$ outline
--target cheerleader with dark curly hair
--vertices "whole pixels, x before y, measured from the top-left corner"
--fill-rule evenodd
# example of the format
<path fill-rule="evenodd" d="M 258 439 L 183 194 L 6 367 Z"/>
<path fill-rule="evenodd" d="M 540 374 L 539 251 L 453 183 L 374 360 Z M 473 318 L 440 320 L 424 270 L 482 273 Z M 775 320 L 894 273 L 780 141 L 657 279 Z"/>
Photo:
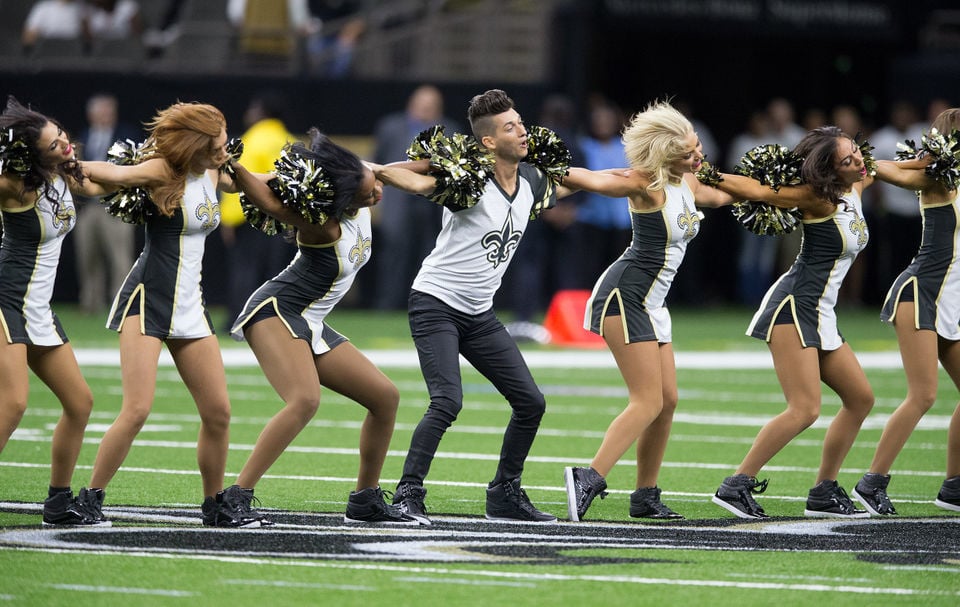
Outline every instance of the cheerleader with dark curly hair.
<path fill-rule="evenodd" d="M 371 209 L 382 197 L 382 185 L 355 154 L 335 144 L 317 130 L 311 128 L 309 147 L 299 143 L 287 149 L 283 158 L 295 167 L 309 165 L 318 170 L 323 185 L 307 183 L 275 183 L 286 175 L 255 175 L 233 161 L 237 182 L 249 202 L 281 224 L 293 228 L 299 250 L 286 270 L 256 289 L 232 327 L 233 337 L 247 340 L 267 378 L 283 401 L 285 406 L 267 423 L 234 484 L 225 491 L 237 495 L 245 510 L 252 512 L 253 488 L 315 414 L 321 401 L 321 388 L 327 388 L 360 404 L 368 411 L 360 430 L 360 465 L 356 487 L 349 495 L 344 520 L 350 523 L 418 524 L 386 500 L 378 483 L 394 427 L 400 395 L 395 385 L 357 348 L 325 322 L 326 317 L 348 291 L 358 271 L 371 257 Z M 298 192 L 320 199 L 322 188 L 329 198 L 306 215 L 294 201 L 285 199 L 285 185 L 293 185 Z"/>
<path fill-rule="evenodd" d="M 75 225 L 76 215 L 72 193 L 90 196 L 105 194 L 107 189 L 84 179 L 68 134 L 57 121 L 27 107 L 10 97 L 0 119 L 0 215 L 3 227 L 0 253 L 0 318 L 3 334 L 0 338 L 0 452 L 18 425 L 27 407 L 29 386 L 28 369 L 33 371 L 60 401 L 63 412 L 54 430 L 52 441 L 50 487 L 43 509 L 43 524 L 90 525 L 98 522 L 71 491 L 71 481 L 93 402 L 91 390 L 82 375 L 71 345 L 50 305 L 63 239 Z"/>
<path fill-rule="evenodd" d="M 767 342 L 786 401 L 786 410 L 765 424 L 734 475 L 725 478 L 711 501 L 741 518 L 756 519 L 769 517 L 752 496 L 765 490 L 768 482 L 755 479 L 763 466 L 820 416 L 822 381 L 840 397 L 842 406 L 826 432 L 816 484 L 809 492 L 804 512 L 807 517 L 867 517 L 867 512 L 857 509 L 837 479 L 842 464 L 874 402 L 874 393 L 851 347 L 839 333 L 835 311 L 838 289 L 857 255 L 866 246 L 869 236 L 861 205 L 861 192 L 874 181 L 861 145 L 834 125 L 811 130 L 791 152 L 801 161 L 800 184 L 775 188 L 748 176 L 723 174 L 717 187 L 740 200 L 759 201 L 781 209 L 798 209 L 801 216 L 804 243 L 792 267 L 769 288 L 746 333 Z M 884 179 L 893 163 L 878 161 L 877 176 Z"/>

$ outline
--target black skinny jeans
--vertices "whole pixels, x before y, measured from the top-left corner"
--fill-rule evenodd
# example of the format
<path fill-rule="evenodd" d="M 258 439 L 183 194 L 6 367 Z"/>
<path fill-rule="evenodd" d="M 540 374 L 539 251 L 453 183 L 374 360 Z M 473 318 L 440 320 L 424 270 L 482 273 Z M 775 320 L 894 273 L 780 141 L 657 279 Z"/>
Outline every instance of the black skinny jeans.
<path fill-rule="evenodd" d="M 546 404 L 515 342 L 491 309 L 475 316 L 454 309 L 431 295 L 412 290 L 409 300 L 408 313 L 412 336 L 417 349 L 421 368 L 430 396 L 430 405 L 413 434 L 400 483 L 423 484 L 443 435 L 456 419 L 463 404 L 463 392 L 459 358 L 461 353 L 507 400 L 512 409 L 512 414 L 504 435 L 498 468 L 491 486 L 521 477 L 525 461 L 536 435 Z"/>

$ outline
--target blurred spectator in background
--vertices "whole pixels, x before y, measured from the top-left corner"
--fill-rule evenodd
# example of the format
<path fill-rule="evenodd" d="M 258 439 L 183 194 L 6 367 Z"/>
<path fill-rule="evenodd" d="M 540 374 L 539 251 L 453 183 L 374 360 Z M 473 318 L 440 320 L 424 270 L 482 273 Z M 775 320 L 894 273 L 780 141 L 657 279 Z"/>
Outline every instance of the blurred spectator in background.
<path fill-rule="evenodd" d="M 741 303 L 753 306 L 759 304 L 773 280 L 779 240 L 771 236 L 759 236 L 743 228 L 740 232 L 740 249 L 738 257 L 738 298 Z M 747 123 L 746 130 L 736 135 L 731 142 L 727 154 L 726 169 L 731 173 L 746 153 L 757 146 L 769 144 L 770 127 L 767 113 L 763 110 L 756 110 L 751 113 Z"/>
<path fill-rule="evenodd" d="M 238 32 L 238 50 L 248 58 L 259 59 L 290 60 L 299 50 L 298 39 L 303 39 L 315 32 L 316 26 L 311 17 L 307 0 L 228 0 L 226 8 L 228 19 Z"/>
<path fill-rule="evenodd" d="M 434 204 L 425 204 L 421 197 L 395 188 L 384 188 L 382 201 L 377 208 L 375 237 L 380 255 L 374 256 L 377 279 L 374 306 L 379 309 L 406 309 L 410 286 L 423 260 L 433 247 L 441 226 L 442 206 Z M 380 120 L 374 130 L 375 146 L 373 161 L 378 165 L 407 160 L 406 151 L 413 140 L 421 131 L 437 124 L 443 125 L 448 136 L 463 129 L 458 123 L 444 114 L 444 100 L 441 92 L 436 86 L 424 84 L 417 87 L 409 97 L 404 111 L 390 114 Z"/>
<path fill-rule="evenodd" d="M 240 313 L 248 297 L 256 288 L 283 270 L 296 251 L 295 245 L 285 240 L 283 235 L 269 236 L 246 223 L 237 194 L 223 194 L 221 201 L 221 217 L 220 232 L 226 248 L 228 267 L 228 329 Z M 265 90 L 252 97 L 243 117 L 243 123 L 247 129 L 241 138 L 245 146 L 239 162 L 250 171 L 256 173 L 268 173 L 274 170 L 274 163 L 285 145 L 298 139 L 287 130 L 284 119 L 287 108 L 286 98 L 277 91 Z"/>
<path fill-rule="evenodd" d="M 877 279 L 872 282 L 882 288 L 890 284 L 910 262 L 918 249 L 922 233 L 922 223 L 917 192 L 878 180 L 872 191 L 871 204 L 875 217 L 872 224 L 882 246 L 875 246 L 873 258 L 877 268 Z M 898 100 L 891 105 L 888 122 L 870 136 L 869 141 L 874 147 L 873 153 L 876 159 L 896 160 L 897 145 L 911 138 L 918 146 L 925 126 L 920 120 L 920 112 L 914 104 L 905 100 Z"/>
<path fill-rule="evenodd" d="M 38 40 L 48 38 L 73 39 L 82 37 L 83 4 L 78 0 L 38 0 L 31 9 L 25 21 L 22 32 L 21 41 L 25 50 L 32 49 Z"/>
<path fill-rule="evenodd" d="M 619 257 L 630 243 L 632 235 L 631 217 L 627 199 L 614 199 L 586 191 L 583 201 L 578 208 L 575 230 L 579 263 L 577 280 L 579 288 L 590 289 L 607 266 Z M 625 120 L 620 108 L 608 100 L 599 99 L 589 109 L 588 134 L 579 138 L 578 142 L 584 154 L 584 167 L 593 171 L 628 166 L 621 135 Z"/>
<path fill-rule="evenodd" d="M 91 40 L 104 39 L 115 39 L 139 36 L 143 33 L 143 23 L 138 2 L 134 0 L 87 0 L 89 9 L 84 12 L 84 30 Z"/>
<path fill-rule="evenodd" d="M 151 56 L 159 56 L 180 36 L 180 26 L 181 12 L 187 0 L 167 0 L 167 4 L 158 22 L 149 24 L 149 28 L 144 33 L 143 42 Z"/>
<path fill-rule="evenodd" d="M 515 319 L 505 325 L 514 339 L 540 341 L 548 340 L 549 334 L 533 320 L 544 311 L 557 291 L 578 288 L 576 277 L 571 269 L 577 267 L 580 251 L 575 247 L 573 226 L 576 221 L 578 205 L 584 200 L 585 192 L 577 192 L 558 201 L 555 207 L 528 224 L 525 234 L 519 245 L 513 262 L 504 277 L 498 307 L 512 311 Z M 541 106 L 539 115 L 535 124 L 552 130 L 563 140 L 571 154 L 571 166 L 585 166 L 585 157 L 577 141 L 578 129 L 575 104 L 567 95 L 555 94 L 546 97 Z"/>
<path fill-rule="evenodd" d="M 134 258 L 135 227 L 105 212 L 98 199 L 76 196 L 78 222 L 71 235 L 74 241 L 80 310 L 87 314 L 103 313 L 108 307 L 111 299 L 119 290 Z M 87 126 L 80 137 L 82 159 L 87 160 L 105 160 L 109 149 L 115 141 L 128 139 L 140 143 L 144 135 L 137 129 L 118 120 L 118 99 L 111 93 L 98 93 L 89 98 L 86 105 Z"/>
<path fill-rule="evenodd" d="M 307 44 L 307 57 L 309 69 L 313 73 L 333 78 L 341 78 L 349 76 L 353 60 L 355 47 L 367 28 L 367 22 L 362 12 L 363 4 L 360 0 L 309 0 L 309 9 L 312 16 L 317 20 L 318 26 L 310 35 Z"/>

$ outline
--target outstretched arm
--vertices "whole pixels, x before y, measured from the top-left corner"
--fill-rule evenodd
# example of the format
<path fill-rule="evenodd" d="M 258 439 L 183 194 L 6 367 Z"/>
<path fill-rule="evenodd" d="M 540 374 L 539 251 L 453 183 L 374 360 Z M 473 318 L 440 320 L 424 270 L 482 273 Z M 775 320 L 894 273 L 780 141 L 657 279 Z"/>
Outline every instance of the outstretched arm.
<path fill-rule="evenodd" d="M 682 177 L 693 192 L 696 206 L 713 208 L 728 205 L 738 201 L 739 199 L 728 193 L 714 187 L 708 186 L 699 182 L 693 174 L 687 173 Z"/>
<path fill-rule="evenodd" d="M 637 172 L 624 169 L 610 169 L 603 171 L 594 171 L 579 167 L 571 167 L 568 174 L 563 179 L 562 187 L 566 189 L 565 195 L 581 189 L 614 198 L 622 198 L 632 196 L 643 190 L 646 184 L 642 176 Z M 560 189 L 557 196 L 560 196 Z"/>
<path fill-rule="evenodd" d="M 903 188 L 915 190 L 922 190 L 932 187 L 936 182 L 933 178 L 926 174 L 923 169 L 926 164 L 921 160 L 893 161 L 880 159 L 877 163 L 877 171 L 876 178 Z"/>
<path fill-rule="evenodd" d="M 156 187 L 174 176 L 167 162 L 161 158 L 154 158 L 138 164 L 130 165 L 118 165 L 104 161 L 85 161 L 81 163 L 84 174 L 91 180 L 97 183 L 117 188 L 134 187 Z"/>
<path fill-rule="evenodd" d="M 780 208 L 803 208 L 811 206 L 818 200 L 807 185 L 784 186 L 776 190 L 753 179 L 745 176 L 722 173 L 723 180 L 715 187 L 732 196 L 734 200 L 748 200 L 761 201 Z"/>
<path fill-rule="evenodd" d="M 264 212 L 283 223 L 300 228 L 306 223 L 300 214 L 284 206 L 281 201 L 266 183 L 274 176 L 268 174 L 252 173 L 236 160 L 230 160 L 231 166 L 234 170 L 236 177 L 232 180 L 238 190 L 243 192 L 248 200 Z"/>
<path fill-rule="evenodd" d="M 436 189 L 436 179 L 429 175 L 419 173 L 404 167 L 411 164 L 407 162 L 384 165 L 374 165 L 374 172 L 377 178 L 385 184 L 407 192 L 427 196 Z M 425 161 L 417 161 L 416 165 L 419 169 L 419 162 Z"/>

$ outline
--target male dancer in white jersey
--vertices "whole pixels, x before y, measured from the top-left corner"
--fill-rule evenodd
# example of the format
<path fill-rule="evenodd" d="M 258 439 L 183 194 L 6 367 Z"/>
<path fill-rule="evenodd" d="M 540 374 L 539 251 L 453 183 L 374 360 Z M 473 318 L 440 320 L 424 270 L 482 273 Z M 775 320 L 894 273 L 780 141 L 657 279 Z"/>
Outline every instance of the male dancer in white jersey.
<path fill-rule="evenodd" d="M 463 394 L 458 355 L 462 355 L 505 396 L 513 411 L 503 439 L 499 464 L 486 493 L 486 517 L 493 520 L 555 522 L 557 517 L 537 510 L 521 487 L 521 473 L 545 409 L 545 401 L 515 343 L 492 310 L 493 299 L 525 229 L 533 208 L 548 208 L 556 202 L 555 184 L 540 170 L 521 161 L 527 156 L 527 131 L 510 98 L 502 90 L 490 90 L 471 99 L 467 115 L 475 138 L 495 156 L 493 176 L 488 180 L 478 203 L 468 209 L 453 205 L 444 208 L 441 234 L 413 282 L 408 311 L 411 330 L 430 397 L 429 407 L 414 432 L 394 501 L 403 511 L 424 524 L 430 524 L 424 502 L 426 489 L 422 486 L 441 439 L 462 408 Z M 377 175 L 385 184 L 427 196 L 436 189 L 436 179 L 396 166 L 377 167 Z"/>

